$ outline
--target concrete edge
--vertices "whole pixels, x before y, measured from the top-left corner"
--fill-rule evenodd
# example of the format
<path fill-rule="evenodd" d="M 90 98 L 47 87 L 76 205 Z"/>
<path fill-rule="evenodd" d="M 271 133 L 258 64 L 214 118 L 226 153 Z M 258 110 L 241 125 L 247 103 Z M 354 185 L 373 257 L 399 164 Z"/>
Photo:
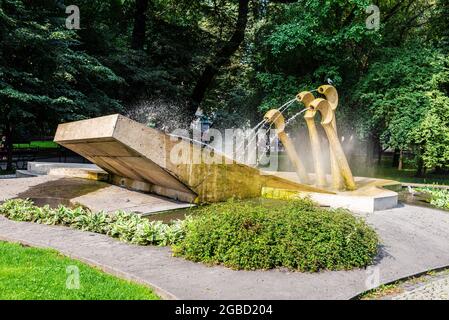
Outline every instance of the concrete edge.
<path fill-rule="evenodd" d="M 397 282 L 404 282 L 413 278 L 422 276 L 429 272 L 437 272 L 442 271 L 446 269 L 449 269 L 449 265 L 445 265 L 441 266 L 430 269 L 416 273 L 405 276 L 394 280 L 382 282 L 377 286 L 368 290 L 362 291 L 358 293 L 352 297 L 349 298 L 349 300 L 357 300 L 364 294 L 377 289 L 381 287 L 382 286 L 393 284 Z"/>
<path fill-rule="evenodd" d="M 41 175 L 42 174 L 35 173 L 28 170 L 16 170 L 16 177 L 19 178 L 26 178 L 37 177 Z"/>
<path fill-rule="evenodd" d="M 175 295 L 164 289 L 154 284 L 139 277 L 134 276 L 126 272 L 121 271 L 115 268 L 97 262 L 93 260 L 78 256 L 67 251 L 63 250 L 56 249 L 50 246 L 40 244 L 25 240 L 19 239 L 14 239 L 6 236 L 0 235 L 0 241 L 3 241 L 11 243 L 16 243 L 32 247 L 46 249 L 51 249 L 56 251 L 60 253 L 69 258 L 77 260 L 86 264 L 92 267 L 97 268 L 106 273 L 120 278 L 126 280 L 131 281 L 144 286 L 148 287 L 163 300 L 180 300 Z"/>

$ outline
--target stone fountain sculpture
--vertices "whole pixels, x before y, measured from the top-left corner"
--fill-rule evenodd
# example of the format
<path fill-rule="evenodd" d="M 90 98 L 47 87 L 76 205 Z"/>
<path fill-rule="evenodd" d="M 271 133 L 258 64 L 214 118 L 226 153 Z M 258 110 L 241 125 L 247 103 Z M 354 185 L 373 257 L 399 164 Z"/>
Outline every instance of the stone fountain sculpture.
<path fill-rule="evenodd" d="M 312 180 L 305 168 L 303 155 L 299 155 L 289 137 L 285 132 L 285 120 L 282 114 L 282 108 L 270 110 L 265 116 L 265 121 L 270 122 L 278 128 L 278 136 L 295 168 L 295 172 L 264 171 L 237 161 L 219 153 L 213 162 L 206 161 L 210 154 L 218 152 L 207 145 L 195 143 L 195 141 L 174 136 L 146 126 L 118 114 L 68 123 L 59 124 L 54 141 L 63 146 L 81 155 L 105 171 L 110 183 L 131 189 L 155 194 L 189 203 L 206 203 L 224 201 L 230 198 L 246 198 L 263 197 L 283 199 L 300 196 L 309 196 L 320 204 L 336 207 L 344 207 L 359 211 L 371 212 L 375 210 L 393 207 L 397 204 L 397 193 L 382 188 L 386 186 L 401 186 L 397 182 L 377 179 L 353 177 L 338 137 L 335 116 L 335 111 L 338 105 L 338 94 L 334 87 L 326 85 L 317 89 L 325 98 L 315 98 L 311 92 L 301 92 L 292 102 L 296 100 L 302 102 L 306 107 L 304 118 L 307 124 L 314 163 L 315 176 Z M 322 161 L 322 149 L 315 122 L 316 114 L 321 115 L 321 123 L 329 142 L 331 162 L 331 183 L 328 182 Z M 184 150 L 182 162 L 172 162 L 173 157 L 180 149 Z M 87 172 L 82 177 L 95 177 Z"/>

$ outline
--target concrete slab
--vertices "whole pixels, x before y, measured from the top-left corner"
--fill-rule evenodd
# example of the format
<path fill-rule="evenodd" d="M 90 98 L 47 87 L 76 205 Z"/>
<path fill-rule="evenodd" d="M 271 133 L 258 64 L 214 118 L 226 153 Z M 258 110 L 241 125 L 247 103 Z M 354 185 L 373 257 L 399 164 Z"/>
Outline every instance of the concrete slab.
<path fill-rule="evenodd" d="M 70 199 L 72 203 L 79 203 L 89 208 L 94 211 L 101 211 L 112 212 L 120 210 L 137 213 L 143 215 L 148 215 L 153 213 L 157 213 L 170 210 L 174 210 L 192 207 L 192 204 L 179 202 L 174 200 L 161 197 L 156 195 L 141 193 L 111 185 L 88 194 Z"/>
<path fill-rule="evenodd" d="M 69 177 L 80 178 L 99 181 L 109 181 L 109 174 L 103 170 L 99 168 L 88 169 L 82 168 L 69 168 L 61 167 L 59 168 L 53 168 L 48 171 L 48 175 L 62 176 Z"/>
<path fill-rule="evenodd" d="M 195 144 L 192 140 L 178 138 L 145 126 L 118 114 L 108 116 L 62 124 L 58 126 L 54 141 L 63 146 L 81 155 L 111 174 L 112 181 L 127 179 L 127 185 L 132 185 L 135 181 L 148 184 L 152 192 L 190 202 L 214 202 L 227 200 L 232 197 L 243 198 L 259 197 L 262 186 L 282 187 L 299 191 L 322 192 L 326 193 L 330 191 L 271 175 L 265 175 L 257 169 L 231 160 L 207 146 Z M 184 152 L 182 161 L 178 161 L 178 152 Z M 214 153 L 214 161 L 207 162 L 211 153 Z"/>
<path fill-rule="evenodd" d="M 102 170 L 98 166 L 94 164 L 82 163 L 71 163 L 51 162 L 27 162 L 27 170 L 31 173 L 39 175 L 44 175 L 49 174 L 50 170 L 57 168 L 68 168 L 92 170 Z"/>
<path fill-rule="evenodd" d="M 177 201 L 151 194 L 146 194 L 129 190 L 103 182 L 78 178 L 72 178 L 50 175 L 41 175 L 41 176 L 30 178 L 10 179 L 2 181 L 0 185 L 0 201 L 15 198 L 29 198 L 39 205 L 43 205 L 47 204 L 57 207 L 59 204 L 68 205 L 80 204 L 87 207 L 95 212 L 100 211 L 112 212 L 118 210 L 122 210 L 126 212 L 133 212 L 144 215 L 147 215 L 164 211 L 180 209 L 191 207 L 192 204 Z"/>
<path fill-rule="evenodd" d="M 279 198 L 284 199 L 298 196 L 308 196 L 320 205 L 336 208 L 345 208 L 355 212 L 372 212 L 396 207 L 398 202 L 398 193 L 389 189 L 400 190 L 402 184 L 391 180 L 360 177 L 354 177 L 358 188 L 356 191 L 342 192 L 329 192 L 325 193 L 321 192 L 299 191 L 295 189 L 282 189 L 285 185 L 284 181 L 277 185 L 274 180 L 271 183 L 272 187 L 262 187 L 261 192 L 261 196 L 268 198 Z M 35 163 L 31 162 L 28 166 L 32 171 L 26 171 L 32 173 L 53 175 L 102 181 L 106 181 L 130 189 L 150 193 L 161 194 L 173 199 L 180 199 L 180 191 L 170 193 L 172 189 L 164 189 L 161 187 L 127 178 L 111 175 L 97 166 L 92 164 L 60 163 Z M 290 181 L 299 182 L 295 172 L 266 172 L 262 171 L 262 175 L 277 177 Z M 97 201 L 83 198 L 79 202 L 85 201 L 89 203 L 89 207 L 101 210 L 101 204 L 105 206 L 105 210 L 109 210 L 110 205 L 100 201 L 98 206 L 93 206 Z M 148 208 L 143 207 L 144 212 L 154 212 Z M 314 175 L 310 173 L 310 178 L 313 182 Z M 330 181 L 331 177 L 326 177 Z M 181 201 L 186 199 L 181 197 Z"/>
<path fill-rule="evenodd" d="M 293 190 L 262 187 L 262 196 L 267 198 L 284 199 L 307 196 L 322 206 L 328 206 L 334 208 L 344 208 L 355 212 L 370 213 L 377 211 L 395 208 L 398 204 L 398 193 L 392 190 L 400 190 L 401 184 L 398 182 L 390 180 L 361 177 L 354 177 L 358 189 L 354 191 L 348 191 L 336 192 L 332 194 L 328 194 L 313 192 L 300 192 Z M 289 172 L 267 172 L 267 174 L 277 175 L 290 180 L 294 181 L 298 179 L 295 173 Z M 330 180 L 330 176 L 327 176 L 328 180 Z"/>

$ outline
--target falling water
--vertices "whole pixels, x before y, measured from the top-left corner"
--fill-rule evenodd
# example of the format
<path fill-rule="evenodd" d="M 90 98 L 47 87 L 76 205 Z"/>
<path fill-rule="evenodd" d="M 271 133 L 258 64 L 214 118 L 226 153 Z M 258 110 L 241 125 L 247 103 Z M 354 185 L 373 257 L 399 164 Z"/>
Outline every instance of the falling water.
<path fill-rule="evenodd" d="M 254 135 L 251 139 L 246 145 L 244 140 L 236 149 L 236 153 L 243 151 L 244 155 L 248 151 L 248 147 L 257 139 L 258 131 L 268 122 L 265 118 L 250 130 L 252 134 L 254 131 Z M 202 147 L 207 147 L 212 149 L 217 152 L 222 153 L 223 151 L 217 149 L 201 141 L 189 138 L 189 137 L 172 134 L 168 134 L 173 137 L 185 139 L 190 141 L 194 144 L 200 145 Z M 277 117 L 280 117 L 286 109 L 287 110 L 296 100 L 296 98 L 288 101 L 278 108 L 279 114 Z M 297 117 L 308 109 L 303 109 L 288 120 L 285 125 L 287 125 Z M 262 154 L 266 154 L 269 151 L 270 145 L 264 147 Z M 273 124 L 277 119 L 276 117 L 272 123 L 271 121 L 268 131 L 272 128 Z M 256 167 L 260 161 L 259 156 L 256 162 Z"/>
<path fill-rule="evenodd" d="M 293 121 L 300 115 L 309 109 L 307 108 L 306 108 L 302 110 L 297 113 L 289 119 L 286 121 L 285 126 L 287 126 Z"/>
<path fill-rule="evenodd" d="M 279 113 L 279 115 L 271 122 L 269 127 L 267 131 L 270 131 L 271 129 L 278 117 L 280 117 L 285 110 L 292 104 L 296 101 L 296 98 L 289 101 L 283 105 L 278 109 Z M 244 151 L 245 155 L 247 151 L 249 146 L 257 139 L 257 133 L 256 131 L 254 135 L 252 138 L 248 143 L 244 149 Z M 256 164 L 259 162 L 257 159 Z"/>
<path fill-rule="evenodd" d="M 289 119 L 286 121 L 285 126 L 286 126 L 300 115 L 304 113 L 304 112 L 308 110 L 309 109 L 305 108 L 297 113 Z M 267 153 L 269 151 L 270 145 L 268 145 L 264 147 L 264 149 L 261 154 L 263 155 Z M 256 164 L 256 166 L 258 166 L 260 162 L 261 159 L 258 157 Z"/>
<path fill-rule="evenodd" d="M 257 138 L 257 131 L 268 121 L 265 119 L 260 122 L 253 128 L 249 131 L 251 132 L 255 132 L 254 136 L 248 143 L 245 148 L 245 141 L 244 141 L 236 148 L 236 152 L 238 152 L 242 150 L 245 154 L 250 144 Z M 285 103 L 278 109 L 281 115 L 283 111 L 284 111 L 292 104 L 296 101 L 296 98 L 290 100 Z M 270 130 L 272 125 L 273 124 L 270 124 Z"/>
<path fill-rule="evenodd" d="M 199 145 L 203 148 L 207 147 L 208 148 L 213 150 L 218 153 L 223 154 L 223 151 L 220 150 L 212 146 L 201 141 L 197 140 L 184 136 L 173 134 L 169 133 L 168 135 L 172 137 L 179 138 L 189 141 L 193 144 L 195 144 Z"/>

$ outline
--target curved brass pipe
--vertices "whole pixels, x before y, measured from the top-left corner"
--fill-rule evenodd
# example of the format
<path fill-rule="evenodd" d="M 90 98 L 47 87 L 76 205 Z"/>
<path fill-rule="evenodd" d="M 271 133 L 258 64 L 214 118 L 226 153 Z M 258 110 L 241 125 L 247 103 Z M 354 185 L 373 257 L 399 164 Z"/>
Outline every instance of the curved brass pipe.
<path fill-rule="evenodd" d="M 296 96 L 298 101 L 302 102 L 308 110 L 305 113 L 304 118 L 306 122 L 308 129 L 309 133 L 309 137 L 312 151 L 313 161 L 315 172 L 315 182 L 317 186 L 324 187 L 326 184 L 326 178 L 324 169 L 322 161 L 322 152 L 319 138 L 317 130 L 314 119 L 317 111 L 309 108 L 311 103 L 315 98 L 311 92 L 304 91 L 300 93 Z"/>
<path fill-rule="evenodd" d="M 338 134 L 336 122 L 335 111 L 337 108 L 339 100 L 338 93 L 334 86 L 328 85 L 322 85 L 316 90 L 325 96 L 331 107 L 334 113 L 334 117 L 332 121 L 332 125 L 338 137 Z M 332 180 L 333 188 L 335 189 L 339 189 L 343 187 L 344 183 L 338 167 L 336 156 L 333 154 L 330 148 L 330 159 Z"/>
<path fill-rule="evenodd" d="M 321 85 L 317 90 L 319 93 L 324 95 L 328 101 L 333 111 L 334 110 L 335 111 L 338 105 L 339 99 L 337 90 L 333 86 L 329 85 Z"/>
<path fill-rule="evenodd" d="M 264 117 L 267 122 L 274 124 L 277 130 L 277 134 L 286 151 L 289 158 L 292 162 L 294 166 L 300 182 L 305 183 L 309 183 L 309 178 L 306 170 L 304 165 L 295 149 L 294 144 L 285 132 L 285 119 L 278 109 L 272 109 L 267 112 Z"/>
<path fill-rule="evenodd" d="M 325 131 L 328 138 L 331 150 L 331 154 L 335 155 L 335 160 L 338 166 L 339 172 L 341 173 L 346 189 L 351 190 L 356 190 L 356 185 L 354 179 L 343 150 L 339 140 L 335 128 L 334 130 L 333 122 L 335 118 L 334 111 L 332 108 L 330 103 L 326 99 L 318 98 L 310 103 L 310 108 L 317 111 L 321 112 L 321 124 Z"/>

